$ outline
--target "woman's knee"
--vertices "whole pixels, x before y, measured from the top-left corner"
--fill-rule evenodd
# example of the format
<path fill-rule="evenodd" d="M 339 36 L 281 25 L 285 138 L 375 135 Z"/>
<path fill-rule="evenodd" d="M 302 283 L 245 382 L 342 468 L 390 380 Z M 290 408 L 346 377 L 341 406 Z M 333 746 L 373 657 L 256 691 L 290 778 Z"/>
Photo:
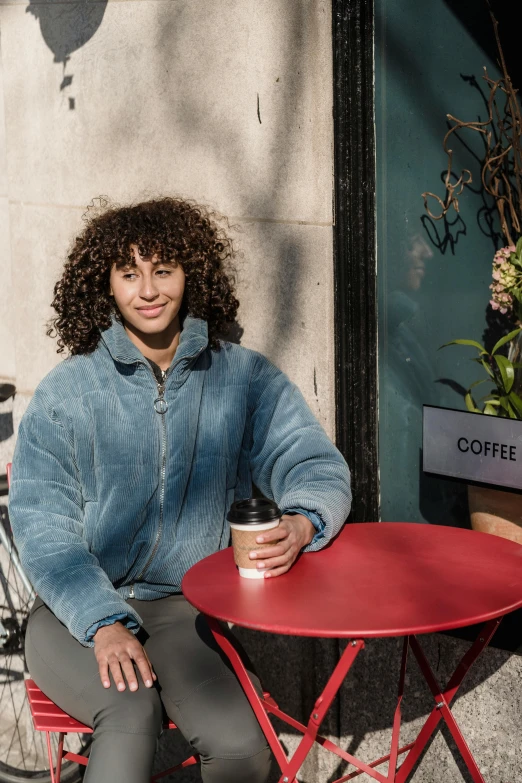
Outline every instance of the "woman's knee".
<path fill-rule="evenodd" d="M 262 783 L 267 779 L 271 757 L 265 736 L 249 703 L 236 678 L 229 674 L 204 684 L 180 704 L 172 716 L 182 732 L 201 756 L 203 780 L 207 783 L 233 783 L 237 782 Z"/>
<path fill-rule="evenodd" d="M 272 760 L 271 751 L 267 745 L 262 750 L 251 756 L 238 758 L 206 758 L 201 760 L 201 772 L 204 783 L 246 783 L 267 783 L 270 773 Z"/>
<path fill-rule="evenodd" d="M 159 737 L 162 729 L 162 707 L 160 698 L 156 689 L 142 686 L 135 693 L 128 690 L 119 693 L 112 684 L 103 703 L 98 705 L 93 716 L 93 728 L 97 734 L 101 731 L 108 730 L 131 734 L 145 734 Z"/>

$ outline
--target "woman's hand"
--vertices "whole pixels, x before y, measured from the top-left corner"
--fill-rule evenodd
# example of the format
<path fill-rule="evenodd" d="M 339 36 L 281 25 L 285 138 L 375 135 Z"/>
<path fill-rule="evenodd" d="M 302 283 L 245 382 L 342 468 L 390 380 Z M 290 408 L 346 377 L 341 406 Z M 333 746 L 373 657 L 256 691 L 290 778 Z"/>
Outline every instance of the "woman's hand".
<path fill-rule="evenodd" d="M 311 542 L 315 534 L 316 530 L 308 518 L 300 514 L 283 516 L 278 527 L 265 531 L 256 538 L 257 543 L 279 542 L 267 548 L 260 548 L 249 553 L 249 557 L 258 561 L 256 565 L 259 569 L 266 568 L 271 569 L 264 573 L 264 578 L 278 576 L 288 571 L 295 561 L 302 548 Z"/>
<path fill-rule="evenodd" d="M 98 663 L 100 676 L 104 688 L 110 688 L 109 669 L 118 691 L 125 691 L 125 678 L 131 691 L 137 691 L 138 683 L 133 663 L 135 663 L 146 687 L 152 687 L 153 683 L 157 678 L 152 669 L 151 664 L 143 647 L 132 633 L 118 621 L 113 624 L 100 627 L 94 637 L 94 653 Z"/>

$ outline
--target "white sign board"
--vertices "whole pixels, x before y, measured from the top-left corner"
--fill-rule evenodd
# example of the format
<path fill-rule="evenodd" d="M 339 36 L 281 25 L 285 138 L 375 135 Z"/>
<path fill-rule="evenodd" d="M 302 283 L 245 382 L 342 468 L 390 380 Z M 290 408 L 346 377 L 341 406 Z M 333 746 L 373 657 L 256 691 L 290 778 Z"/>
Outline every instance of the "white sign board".
<path fill-rule="evenodd" d="M 522 489 L 522 421 L 429 406 L 423 406 L 423 471 L 460 479 L 517 489 Z"/>

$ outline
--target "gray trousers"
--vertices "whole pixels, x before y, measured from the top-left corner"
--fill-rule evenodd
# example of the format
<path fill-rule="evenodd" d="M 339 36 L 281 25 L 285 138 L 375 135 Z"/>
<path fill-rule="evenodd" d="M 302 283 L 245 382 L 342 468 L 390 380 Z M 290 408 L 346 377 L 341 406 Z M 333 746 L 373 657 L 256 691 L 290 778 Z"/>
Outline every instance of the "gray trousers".
<path fill-rule="evenodd" d="M 43 692 L 71 716 L 94 729 L 92 747 L 84 783 L 146 783 L 150 780 L 157 740 L 162 730 L 163 711 L 175 722 L 184 736 L 201 757 L 201 775 L 204 783 L 266 783 L 270 773 L 271 756 L 265 737 L 235 675 L 217 646 L 205 620 L 180 594 L 154 601 L 129 600 L 144 621 L 138 638 L 145 648 L 158 679 L 154 688 L 146 688 L 137 674 L 140 685 L 137 691 L 118 692 L 112 680 L 109 690 L 102 686 L 93 649 L 82 646 L 38 598 L 30 615 L 26 637 L 26 655 L 30 674 Z"/>

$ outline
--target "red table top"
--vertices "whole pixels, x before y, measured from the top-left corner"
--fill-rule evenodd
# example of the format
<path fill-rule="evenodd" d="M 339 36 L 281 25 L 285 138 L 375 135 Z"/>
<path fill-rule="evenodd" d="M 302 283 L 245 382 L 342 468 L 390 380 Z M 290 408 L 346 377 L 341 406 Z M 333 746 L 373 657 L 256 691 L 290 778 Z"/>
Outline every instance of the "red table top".
<path fill-rule="evenodd" d="M 235 567 L 231 548 L 213 554 L 193 566 L 183 578 L 182 589 L 188 601 L 204 614 L 245 627 L 276 633 L 302 636 L 363 638 L 410 635 L 446 630 L 482 622 L 501 616 L 522 606 L 522 546 L 496 536 L 452 527 L 405 523 L 358 523 L 346 525 L 333 543 L 321 551 L 302 555 L 290 571 L 279 577 L 251 580 L 240 577 Z"/>

